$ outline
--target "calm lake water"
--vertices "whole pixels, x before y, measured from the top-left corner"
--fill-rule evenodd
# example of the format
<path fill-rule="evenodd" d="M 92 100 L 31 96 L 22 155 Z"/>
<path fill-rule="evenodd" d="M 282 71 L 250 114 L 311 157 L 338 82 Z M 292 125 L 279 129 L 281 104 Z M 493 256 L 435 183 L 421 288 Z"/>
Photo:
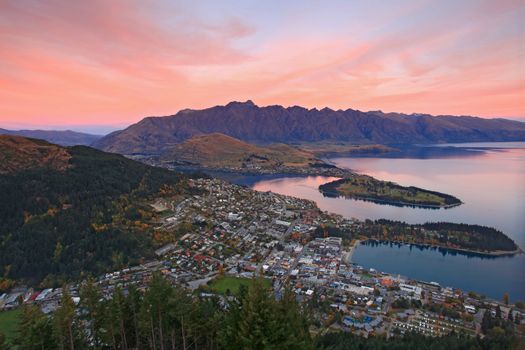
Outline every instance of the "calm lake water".
<path fill-rule="evenodd" d="M 440 145 L 444 152 L 436 152 L 436 148 L 416 152 L 418 158 L 414 158 L 414 152 L 405 153 L 401 152 L 398 158 L 330 158 L 334 164 L 385 180 L 391 180 L 403 185 L 412 185 L 451 194 L 461 199 L 466 204 L 450 209 L 424 209 L 392 206 L 351 199 L 323 197 L 317 186 L 335 179 L 326 177 L 250 177 L 235 182 L 251 185 L 256 190 L 274 192 L 314 200 L 322 210 L 360 219 L 375 219 L 384 218 L 416 223 L 435 221 L 461 222 L 496 227 L 515 240 L 521 248 L 525 248 L 525 142 L 505 143 Z M 444 254 L 436 250 L 386 244 L 382 245 L 359 245 L 353 256 L 353 261 L 363 266 L 416 279 L 438 282 L 442 285 L 471 290 L 499 299 L 507 291 L 513 300 L 525 300 L 525 254 L 512 257 L 486 258 L 462 254 Z"/>

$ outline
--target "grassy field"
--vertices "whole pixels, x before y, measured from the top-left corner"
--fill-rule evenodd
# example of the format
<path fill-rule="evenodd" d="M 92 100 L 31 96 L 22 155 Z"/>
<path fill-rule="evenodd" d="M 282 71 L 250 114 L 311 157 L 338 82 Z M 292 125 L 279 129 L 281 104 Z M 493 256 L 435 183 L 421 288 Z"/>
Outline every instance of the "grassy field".
<path fill-rule="evenodd" d="M 209 287 L 214 291 L 218 293 L 225 294 L 228 289 L 233 294 L 237 293 L 241 285 L 248 287 L 252 282 L 252 279 L 235 277 L 226 276 L 224 277 L 220 277 L 214 280 L 209 283 Z M 270 286 L 270 281 L 264 278 L 264 282 L 269 289 Z"/>
<path fill-rule="evenodd" d="M 0 332 L 5 335 L 8 341 L 13 338 L 16 334 L 17 328 L 17 323 L 19 319 L 22 310 L 20 308 L 13 310 L 0 312 Z"/>

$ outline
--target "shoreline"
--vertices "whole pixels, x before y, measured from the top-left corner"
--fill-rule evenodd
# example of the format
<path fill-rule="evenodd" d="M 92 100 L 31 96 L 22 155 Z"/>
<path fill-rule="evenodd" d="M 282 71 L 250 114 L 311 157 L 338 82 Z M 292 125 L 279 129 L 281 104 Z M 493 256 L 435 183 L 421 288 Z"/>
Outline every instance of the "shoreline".
<path fill-rule="evenodd" d="M 352 263 L 352 258 L 356 248 L 361 242 L 361 240 L 359 239 L 354 239 L 353 242 L 352 246 L 351 246 L 346 255 L 346 259 L 345 259 L 347 263 Z"/>
<path fill-rule="evenodd" d="M 367 176 L 369 175 L 359 174 L 349 170 L 342 169 L 337 167 L 333 168 L 312 168 L 280 169 L 285 171 L 268 171 L 227 168 L 221 168 L 197 166 L 171 166 L 170 169 L 182 171 L 220 172 L 244 176 L 266 176 L 270 175 L 277 176 L 316 176 L 335 177 L 342 179 L 348 176 Z M 359 200 L 372 202 L 377 204 L 381 204 L 402 207 L 409 207 L 425 209 L 450 209 L 465 204 L 461 200 L 457 203 L 440 205 L 422 204 L 384 199 L 380 199 L 371 197 L 347 196 L 336 191 L 335 192 L 318 189 L 323 195 L 329 197 Z"/>
<path fill-rule="evenodd" d="M 319 176 L 343 178 L 347 176 L 360 175 L 352 171 L 335 167 L 323 168 L 318 168 L 298 167 L 296 168 L 288 167 L 284 169 L 277 169 L 274 171 L 270 169 L 266 170 L 258 169 L 246 169 L 228 168 L 216 167 L 194 166 L 186 166 L 182 165 L 168 166 L 158 165 L 175 171 L 216 172 L 220 172 L 246 176 L 262 176 L 266 175 L 285 176 Z"/>
<path fill-rule="evenodd" d="M 298 176 L 325 176 L 340 177 L 334 174 L 322 174 L 290 172 L 262 172 L 257 170 L 247 171 L 239 171 L 239 169 L 225 168 L 214 168 L 198 166 L 173 166 L 173 170 L 199 171 L 220 172 L 244 176 Z M 422 243 L 407 242 L 390 240 L 385 240 L 388 242 L 402 244 L 409 244 L 423 247 L 445 249 L 454 252 L 470 254 L 475 254 L 487 257 L 498 257 L 519 255 L 525 252 L 519 247 L 513 251 L 480 251 L 460 248 L 456 248 Z M 393 202 L 388 200 L 384 200 L 372 198 L 354 197 L 349 197 L 337 194 L 337 197 L 341 197 L 349 199 L 368 201 L 378 204 L 391 205 L 401 207 L 407 207 L 438 210 L 439 209 L 449 209 L 465 204 L 461 201 L 453 204 L 439 206 L 435 205 L 416 204 L 405 202 Z M 372 238 L 362 240 L 356 240 L 356 243 L 352 246 L 349 260 L 353 254 L 354 248 L 359 244 L 371 240 L 380 241 Z M 360 175 L 351 171 L 335 167 L 323 170 L 341 171 L 351 175 Z M 327 191 L 319 190 L 324 196 Z"/>

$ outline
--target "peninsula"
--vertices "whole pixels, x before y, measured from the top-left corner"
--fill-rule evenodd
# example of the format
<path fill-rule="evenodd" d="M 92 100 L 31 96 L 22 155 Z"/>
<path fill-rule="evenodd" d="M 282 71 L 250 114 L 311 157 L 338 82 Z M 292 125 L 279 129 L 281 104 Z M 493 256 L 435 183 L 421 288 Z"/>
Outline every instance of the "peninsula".
<path fill-rule="evenodd" d="M 248 175 L 287 175 L 335 177 L 340 179 L 320 186 L 320 191 L 326 196 L 336 197 L 341 196 L 385 204 L 401 206 L 412 206 L 428 208 L 449 208 L 463 203 L 457 198 L 450 195 L 414 187 L 404 187 L 392 182 L 382 181 L 366 175 L 356 173 L 349 169 L 340 168 L 321 159 L 312 148 L 306 150 L 299 147 L 283 144 L 257 145 L 248 143 L 220 133 L 215 133 L 197 136 L 172 146 L 162 154 L 158 156 L 127 156 L 148 164 L 168 168 L 174 170 L 186 170 L 202 172 L 221 172 Z"/>
<path fill-rule="evenodd" d="M 455 207 L 462 204 L 461 200 L 451 195 L 412 186 L 405 187 L 389 181 L 382 181 L 366 175 L 357 175 L 336 180 L 319 186 L 320 192 L 329 197 L 337 197 L 341 196 L 347 198 L 366 200 L 381 204 L 386 204 L 400 206 L 409 206 L 434 209 Z"/>
<path fill-rule="evenodd" d="M 478 225 L 446 222 L 432 222 L 421 224 L 411 224 L 404 222 L 384 219 L 374 220 L 354 220 L 350 223 L 334 225 L 333 224 L 321 225 L 317 228 L 314 234 L 315 237 L 339 237 L 347 241 L 362 242 L 388 242 L 400 244 L 407 244 L 424 247 L 432 247 L 461 253 L 495 257 L 500 256 L 510 256 L 523 253 L 521 249 L 512 239 L 496 228 Z"/>

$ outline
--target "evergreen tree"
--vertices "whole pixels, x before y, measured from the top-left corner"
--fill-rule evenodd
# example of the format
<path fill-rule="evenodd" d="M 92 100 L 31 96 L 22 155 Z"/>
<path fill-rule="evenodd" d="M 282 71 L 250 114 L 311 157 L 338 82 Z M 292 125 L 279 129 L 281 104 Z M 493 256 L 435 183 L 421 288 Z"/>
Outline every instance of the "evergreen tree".
<path fill-rule="evenodd" d="M 275 300 L 264 285 L 261 279 L 255 278 L 249 288 L 245 299 L 243 300 L 238 331 L 238 335 L 242 349 L 253 350 L 271 349 L 276 345 L 277 334 L 280 326 L 276 314 L 276 304 Z"/>
<path fill-rule="evenodd" d="M 173 289 L 161 275 L 155 273 L 150 284 L 149 289 L 145 292 L 141 309 L 141 327 L 145 335 L 147 343 L 145 347 L 151 349 L 159 349 L 164 350 L 166 345 L 166 340 L 169 334 L 168 327 L 169 316 L 172 303 L 168 302 L 171 298 Z M 184 337 L 184 328 L 183 330 L 183 339 Z"/>
<path fill-rule="evenodd" d="M 218 337 L 222 348 L 228 350 L 233 350 L 241 348 L 240 340 L 237 336 L 237 333 L 241 318 L 241 312 L 243 305 L 243 301 L 247 298 L 248 290 L 245 285 L 241 285 L 235 298 L 230 298 L 228 302 L 228 308 L 225 314 L 222 326 L 219 332 Z"/>
<path fill-rule="evenodd" d="M 502 315 L 500 306 L 498 305 L 496 308 L 496 316 L 495 314 L 496 319 L 501 319 Z"/>
<path fill-rule="evenodd" d="M 140 333 L 139 322 L 139 315 L 140 309 L 142 302 L 142 295 L 133 284 L 128 289 L 128 296 L 127 296 L 131 321 L 129 328 L 129 332 L 130 346 L 132 348 L 141 349 Z"/>
<path fill-rule="evenodd" d="M 282 297 L 277 306 L 277 312 L 279 328 L 276 349 L 308 349 L 312 348 L 308 322 L 302 313 L 301 309 L 296 300 L 296 295 L 287 287 Z"/>
<path fill-rule="evenodd" d="M 95 348 L 100 348 L 102 344 L 102 336 L 100 332 L 103 324 L 102 317 L 103 310 L 101 306 L 102 296 L 98 287 L 96 287 L 92 278 L 88 278 L 85 283 L 81 287 L 80 291 L 81 301 L 80 307 L 81 306 L 85 312 L 84 317 L 87 322 L 87 328 L 90 335 L 91 341 Z"/>
<path fill-rule="evenodd" d="M 81 330 L 77 329 L 75 310 L 75 305 L 66 287 L 64 287 L 62 291 L 61 306 L 54 312 L 53 319 L 53 330 L 58 344 L 58 348 L 62 350 L 68 349 L 73 350 L 83 347 L 83 341 L 81 334 L 83 334 Z"/>
<path fill-rule="evenodd" d="M 115 290 L 111 299 L 105 303 L 103 318 L 103 328 L 106 330 L 105 335 L 105 343 L 110 344 L 115 349 L 122 349 L 126 350 L 128 348 L 127 333 L 126 329 L 128 325 L 126 321 L 128 312 L 126 306 L 126 300 L 121 289 L 118 286 Z"/>
<path fill-rule="evenodd" d="M 23 305 L 18 328 L 19 332 L 15 340 L 18 350 L 43 349 L 57 349 L 57 344 L 53 336 L 53 327 L 51 319 L 41 311 L 39 307 L 32 305 Z"/>
<path fill-rule="evenodd" d="M 483 334 L 487 334 L 490 328 L 492 328 L 493 320 L 489 309 L 488 309 L 484 312 L 481 324 L 481 329 Z"/>

